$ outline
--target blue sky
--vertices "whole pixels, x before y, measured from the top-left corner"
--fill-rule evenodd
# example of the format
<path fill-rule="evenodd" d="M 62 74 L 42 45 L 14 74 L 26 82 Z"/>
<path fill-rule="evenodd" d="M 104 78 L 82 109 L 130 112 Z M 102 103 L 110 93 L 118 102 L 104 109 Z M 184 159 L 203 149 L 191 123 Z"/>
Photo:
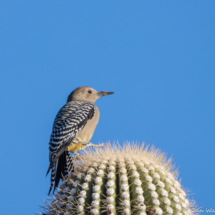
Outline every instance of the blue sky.
<path fill-rule="evenodd" d="M 39 211 L 39 206 L 47 196 L 51 176 L 45 177 L 48 166 L 48 143 L 54 118 L 59 109 L 64 105 L 70 92 L 77 87 L 86 85 L 98 90 L 114 91 L 115 94 L 101 99 L 96 102 L 100 110 L 101 116 L 98 126 L 92 139 L 93 143 L 112 141 L 135 141 L 153 145 L 168 153 L 168 157 L 172 157 L 175 164 L 179 168 L 183 186 L 190 189 L 193 197 L 203 209 L 214 207 L 215 179 L 215 110 L 215 41 L 215 1 L 210 0 L 206 1 L 165 1 L 77 1 L 71 0 L 59 1 L 43 0 L 31 1 L 14 1 L 9 0 L 0 2 L 0 65 L 1 77 L 0 82 L 1 100 L 0 123 L 1 139 L 0 161 L 1 165 L 1 201 L 0 214 L 33 214 Z"/>

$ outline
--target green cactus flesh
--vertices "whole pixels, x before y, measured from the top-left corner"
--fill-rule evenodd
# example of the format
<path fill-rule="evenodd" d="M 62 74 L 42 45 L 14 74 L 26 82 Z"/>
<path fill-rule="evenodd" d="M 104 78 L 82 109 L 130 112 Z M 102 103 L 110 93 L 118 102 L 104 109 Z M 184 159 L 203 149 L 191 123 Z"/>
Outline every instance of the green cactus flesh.
<path fill-rule="evenodd" d="M 75 162 L 75 172 L 71 175 L 67 181 L 63 183 L 51 202 L 46 205 L 46 214 L 55 215 L 81 215 L 85 214 L 88 215 L 107 214 L 111 215 L 122 214 L 129 215 L 134 214 L 142 215 L 155 214 L 159 215 L 163 214 L 168 215 L 188 215 L 192 214 L 193 203 L 186 197 L 186 194 L 177 180 L 177 171 L 172 171 L 171 160 L 166 161 L 165 155 L 154 149 L 149 150 L 146 148 L 135 145 L 131 146 L 127 144 L 124 148 L 107 146 L 103 149 L 85 151 L 82 158 Z"/>

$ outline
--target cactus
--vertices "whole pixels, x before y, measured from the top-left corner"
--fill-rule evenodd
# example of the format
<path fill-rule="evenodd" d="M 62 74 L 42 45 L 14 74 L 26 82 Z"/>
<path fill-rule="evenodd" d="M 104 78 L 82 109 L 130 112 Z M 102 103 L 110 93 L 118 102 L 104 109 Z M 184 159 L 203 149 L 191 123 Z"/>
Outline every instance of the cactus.
<path fill-rule="evenodd" d="M 163 214 L 168 215 L 188 215 L 193 214 L 192 211 L 194 204 L 188 198 L 180 183 L 177 179 L 178 173 L 171 164 L 171 160 L 166 160 L 166 155 L 155 148 L 148 149 L 148 147 L 140 146 L 136 144 L 131 145 L 127 143 L 123 148 L 119 146 L 107 144 L 103 149 L 91 149 L 83 152 L 79 160 L 74 161 L 75 167 L 75 171 L 61 186 L 59 190 L 51 201 L 45 205 L 45 214 L 54 215 L 95 215 L 99 214 L 110 215 L 122 214 L 129 215 L 134 214 L 142 215 L 155 214 L 159 215 Z"/>

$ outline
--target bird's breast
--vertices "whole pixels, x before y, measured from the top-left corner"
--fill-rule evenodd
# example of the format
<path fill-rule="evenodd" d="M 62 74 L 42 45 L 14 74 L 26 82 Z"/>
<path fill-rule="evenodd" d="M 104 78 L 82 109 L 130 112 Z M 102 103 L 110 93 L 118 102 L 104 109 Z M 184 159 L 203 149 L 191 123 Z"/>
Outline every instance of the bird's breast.
<path fill-rule="evenodd" d="M 84 128 L 77 134 L 76 138 L 77 138 L 83 141 L 88 142 L 89 142 L 92 137 L 97 124 L 98 123 L 100 114 L 97 106 L 95 104 L 94 106 L 94 115 L 91 119 L 90 118 L 87 122 Z"/>

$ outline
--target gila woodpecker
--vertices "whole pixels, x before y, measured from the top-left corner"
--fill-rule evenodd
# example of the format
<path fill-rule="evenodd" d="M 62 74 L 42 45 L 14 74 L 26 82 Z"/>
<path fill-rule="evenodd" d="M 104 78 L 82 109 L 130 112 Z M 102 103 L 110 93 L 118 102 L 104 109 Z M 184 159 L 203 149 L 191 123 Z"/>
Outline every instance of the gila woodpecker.
<path fill-rule="evenodd" d="M 102 146 L 102 144 L 98 145 L 93 144 L 89 142 L 93 134 L 99 119 L 99 112 L 98 107 L 93 103 L 99 98 L 114 93 L 105 91 L 98 92 L 90 87 L 85 86 L 76 88 L 68 97 L 67 104 L 62 107 L 55 118 L 50 139 L 49 146 L 49 158 L 50 164 L 47 173 L 47 175 L 51 169 L 51 183 L 49 195 L 54 185 L 53 193 L 58 186 L 60 179 L 66 178 L 70 172 L 74 171 L 73 167 L 72 158 L 69 152 L 76 154 L 76 151 L 83 149 L 89 146 L 95 147 Z"/>

